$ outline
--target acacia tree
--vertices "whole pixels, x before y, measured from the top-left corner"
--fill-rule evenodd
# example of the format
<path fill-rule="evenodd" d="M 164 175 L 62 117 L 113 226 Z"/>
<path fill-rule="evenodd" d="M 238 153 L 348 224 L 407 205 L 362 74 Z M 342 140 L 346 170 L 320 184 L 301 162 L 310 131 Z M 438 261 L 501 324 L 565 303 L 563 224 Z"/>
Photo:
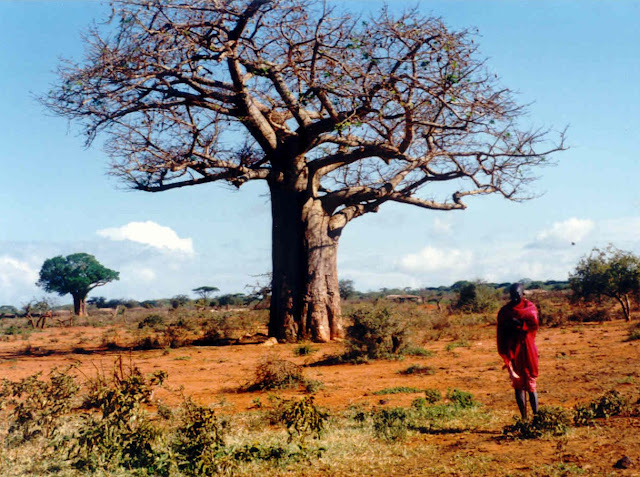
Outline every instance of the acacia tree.
<path fill-rule="evenodd" d="M 212 286 L 202 286 L 191 290 L 199 296 L 203 302 L 208 302 L 211 295 L 213 293 L 220 290 L 216 287 Z"/>
<path fill-rule="evenodd" d="M 85 61 L 61 65 L 59 83 L 44 101 L 54 112 L 83 124 L 89 145 L 99 132 L 107 134 L 107 151 L 113 159 L 112 172 L 136 189 L 153 192 L 220 181 L 240 187 L 248 181 L 265 180 L 270 192 L 272 220 L 272 293 L 269 334 L 288 341 L 304 338 L 326 341 L 343 335 L 336 261 L 339 240 L 345 225 L 391 201 L 436 210 L 464 209 L 466 197 L 496 193 L 514 201 L 530 197 L 527 187 L 537 166 L 547 163 L 549 154 L 563 148 L 561 136 L 549 143 L 549 131 L 523 128 L 516 123 L 525 110 L 513 101 L 511 91 L 500 86 L 477 53 L 472 31 L 451 31 L 439 19 L 424 17 L 417 9 L 395 17 L 386 9 L 364 20 L 328 7 L 326 2 L 311 0 L 196 0 L 169 2 L 158 0 L 115 0 L 110 31 L 89 30 Z"/>
<path fill-rule="evenodd" d="M 72 294 L 74 306 L 74 314 L 80 316 L 87 316 L 86 307 L 86 298 L 89 292 L 95 288 L 119 279 L 119 272 L 109 269 L 100 264 L 94 256 L 86 253 L 77 253 L 66 256 L 58 256 L 45 260 L 41 268 L 37 285 L 50 293 L 55 292 L 61 295 Z"/>
<path fill-rule="evenodd" d="M 614 299 L 620 304 L 626 321 L 630 321 L 630 311 L 631 307 L 630 296 L 640 292 L 640 258 L 632 253 L 620 250 L 610 246 L 605 250 L 594 248 L 589 255 L 582 258 L 569 278 L 570 285 L 575 298 L 587 301 L 601 300 L 604 296 Z"/>

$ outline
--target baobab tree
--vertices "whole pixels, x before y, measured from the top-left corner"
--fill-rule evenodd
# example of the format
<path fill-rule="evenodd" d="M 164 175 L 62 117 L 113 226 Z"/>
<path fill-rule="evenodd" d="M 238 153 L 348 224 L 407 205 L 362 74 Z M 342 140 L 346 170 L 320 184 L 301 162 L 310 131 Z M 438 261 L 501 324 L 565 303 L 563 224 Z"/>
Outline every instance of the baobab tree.
<path fill-rule="evenodd" d="M 269 334 L 288 342 L 303 338 L 326 341 L 343 335 L 336 261 L 340 236 L 347 224 L 390 201 L 435 210 L 463 210 L 469 196 L 497 194 L 514 201 L 529 197 L 534 170 L 550 161 L 550 154 L 563 148 L 562 133 L 553 138 L 548 130 L 522 128 L 518 122 L 526 109 L 514 102 L 510 90 L 499 85 L 476 51 L 474 31 L 450 31 L 440 19 L 423 16 L 417 8 L 395 17 L 387 8 L 367 18 L 353 16 L 316 0 L 196 0 L 169 2 L 158 0 L 116 0 L 109 27 L 91 29 L 86 35 L 87 51 L 84 61 L 64 63 L 59 70 L 60 82 L 43 101 L 56 113 L 82 124 L 89 145 L 99 133 L 107 137 L 106 150 L 113 159 L 111 172 L 138 190 L 153 192 L 223 181 L 239 187 L 250 181 L 265 180 L 270 192 L 272 220 L 272 291 Z"/>

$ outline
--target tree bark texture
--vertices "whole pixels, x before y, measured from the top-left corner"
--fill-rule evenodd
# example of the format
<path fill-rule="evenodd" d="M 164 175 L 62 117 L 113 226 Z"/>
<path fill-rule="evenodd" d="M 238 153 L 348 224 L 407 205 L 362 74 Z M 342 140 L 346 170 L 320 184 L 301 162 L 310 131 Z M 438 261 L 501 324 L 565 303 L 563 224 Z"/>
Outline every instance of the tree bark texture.
<path fill-rule="evenodd" d="M 324 211 L 319 201 L 307 198 L 303 192 L 287 190 L 279 184 L 271 185 L 272 217 L 272 245 L 273 277 L 269 329 L 269 334 L 283 341 L 292 342 L 303 339 L 324 342 L 343 337 L 337 269 L 337 252 L 339 235 L 330 233 L 329 227 L 330 215 Z"/>
<path fill-rule="evenodd" d="M 72 294 L 74 307 L 74 315 L 82 317 L 87 316 L 86 305 L 86 295 Z"/>

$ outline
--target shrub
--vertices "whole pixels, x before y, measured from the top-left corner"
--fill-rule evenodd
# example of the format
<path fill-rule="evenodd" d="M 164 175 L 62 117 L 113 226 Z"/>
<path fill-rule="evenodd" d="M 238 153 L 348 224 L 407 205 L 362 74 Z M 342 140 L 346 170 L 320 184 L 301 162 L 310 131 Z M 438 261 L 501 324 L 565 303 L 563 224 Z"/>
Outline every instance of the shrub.
<path fill-rule="evenodd" d="M 320 409 L 315 405 L 313 395 L 296 401 L 284 401 L 280 404 L 278 412 L 278 421 L 286 425 L 287 431 L 289 435 L 289 443 L 295 438 L 301 441 L 312 435 L 316 438 L 320 437 L 325 427 L 328 416 L 328 414 Z"/>
<path fill-rule="evenodd" d="M 220 460 L 221 455 L 220 451 L 224 446 L 222 427 L 219 422 L 213 409 L 195 404 L 192 400 L 188 399 L 184 402 L 182 422 L 176 431 L 175 440 L 172 446 L 176 456 L 178 468 L 189 475 L 212 475 L 220 471 L 220 467 L 225 462 Z"/>
<path fill-rule="evenodd" d="M 447 398 L 455 405 L 461 408 L 469 408 L 475 406 L 476 404 L 471 393 L 456 389 L 447 392 Z"/>
<path fill-rule="evenodd" d="M 352 360 L 386 358 L 400 353 L 405 345 L 406 325 L 386 307 L 360 308 L 352 313 L 353 324 L 347 330 L 347 339 L 348 349 L 346 357 Z"/>
<path fill-rule="evenodd" d="M 85 414 L 81 418 L 85 421 L 75 435 L 75 446 L 71 454 L 75 459 L 75 467 L 92 470 L 121 467 L 150 469 L 157 475 L 167 475 L 169 470 L 163 456 L 155 450 L 160 434 L 140 405 L 149 401 L 154 388 L 162 383 L 167 375 L 162 370 L 146 378 L 134 365 L 123 366 L 121 357 L 115 363 L 112 376 L 98 375 L 87 384 L 89 390 L 84 402 L 84 409 L 98 409 L 102 415 Z"/>
<path fill-rule="evenodd" d="M 496 310 L 499 306 L 499 292 L 495 289 L 485 284 L 481 283 L 468 282 L 459 286 L 458 293 L 458 300 L 454 307 L 466 313 L 481 313 Z"/>
<path fill-rule="evenodd" d="M 577 405 L 574 409 L 574 423 L 578 426 L 592 425 L 594 419 L 601 418 L 607 419 L 612 416 L 616 416 L 622 414 L 628 409 L 629 403 L 627 399 L 615 390 L 611 390 L 600 397 L 592 401 L 586 405 Z"/>
<path fill-rule="evenodd" d="M 307 344 L 302 344 L 300 345 L 294 349 L 294 355 L 297 356 L 307 356 L 312 354 L 318 351 L 318 348 L 311 346 L 313 345 Z"/>
<path fill-rule="evenodd" d="M 611 316 L 610 312 L 607 308 L 603 307 L 591 307 L 587 308 L 584 307 L 576 309 L 569 317 L 569 320 L 576 322 L 602 322 L 611 320 Z"/>
<path fill-rule="evenodd" d="M 254 383 L 247 388 L 250 390 L 268 390 L 289 388 L 298 386 L 306 383 L 301 367 L 292 362 L 272 357 L 267 357 L 260 360 L 256 368 Z"/>
<path fill-rule="evenodd" d="M 163 328 L 164 324 L 164 318 L 157 314 L 153 314 L 146 316 L 143 320 L 139 322 L 138 327 L 140 329 L 147 327 L 154 329 L 159 329 Z"/>
<path fill-rule="evenodd" d="M 571 421 L 569 413 L 563 408 L 555 406 L 542 406 L 530 421 L 517 418 L 513 425 L 507 426 L 503 429 L 503 434 L 507 437 L 521 439 L 536 439 L 546 435 L 559 436 L 566 434 L 569 428 Z"/>
<path fill-rule="evenodd" d="M 406 437 L 408 430 L 411 426 L 410 418 L 410 414 L 406 409 L 398 407 L 391 409 L 383 409 L 373 413 L 373 431 L 375 436 L 382 439 L 390 441 L 402 440 Z"/>
<path fill-rule="evenodd" d="M 426 400 L 429 404 L 433 404 L 441 400 L 442 400 L 442 395 L 440 391 L 436 389 L 426 389 L 425 392 L 425 398 Z"/>
<path fill-rule="evenodd" d="M 40 380 L 41 373 L 27 377 L 17 382 L 3 381 L 0 393 L 0 408 L 8 403 L 14 406 L 10 416 L 10 426 L 8 431 L 12 438 L 12 443 L 19 443 L 30 440 L 37 436 L 49 438 L 55 433 L 63 416 L 73 408 L 73 403 L 79 388 L 73 376 L 54 369 L 49 376 L 49 381 Z"/>
<path fill-rule="evenodd" d="M 170 303 L 172 308 L 175 309 L 185 306 L 191 302 L 189 301 L 191 301 L 187 295 L 181 294 L 175 296 L 170 299 Z"/>

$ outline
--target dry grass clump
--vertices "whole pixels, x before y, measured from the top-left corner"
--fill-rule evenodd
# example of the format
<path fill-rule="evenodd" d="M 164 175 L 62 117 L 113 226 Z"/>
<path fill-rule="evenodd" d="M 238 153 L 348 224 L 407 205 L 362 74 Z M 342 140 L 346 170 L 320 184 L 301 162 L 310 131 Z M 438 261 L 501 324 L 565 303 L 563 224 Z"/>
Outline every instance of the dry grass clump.
<path fill-rule="evenodd" d="M 271 356 L 266 356 L 260 360 L 256 367 L 254 381 L 246 387 L 248 391 L 264 390 L 277 390 L 297 387 L 301 385 L 305 385 L 307 381 L 303 373 L 302 367 L 292 362 Z"/>

